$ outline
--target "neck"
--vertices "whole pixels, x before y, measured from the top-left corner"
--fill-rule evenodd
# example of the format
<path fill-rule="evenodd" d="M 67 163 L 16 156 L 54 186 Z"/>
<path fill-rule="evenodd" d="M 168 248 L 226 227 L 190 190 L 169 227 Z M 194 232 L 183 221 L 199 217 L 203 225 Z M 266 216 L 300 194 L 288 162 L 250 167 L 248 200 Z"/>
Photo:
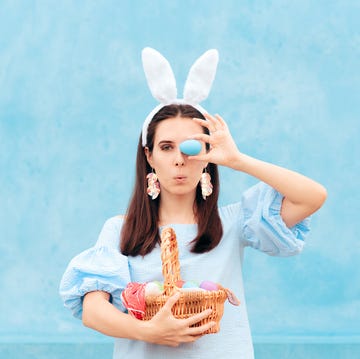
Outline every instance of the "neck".
<path fill-rule="evenodd" d="M 159 212 L 159 225 L 162 226 L 170 224 L 192 224 L 196 223 L 196 219 L 194 211 L 194 206 L 195 194 L 190 196 L 189 195 L 183 196 L 174 195 L 162 193 L 161 196 Z"/>

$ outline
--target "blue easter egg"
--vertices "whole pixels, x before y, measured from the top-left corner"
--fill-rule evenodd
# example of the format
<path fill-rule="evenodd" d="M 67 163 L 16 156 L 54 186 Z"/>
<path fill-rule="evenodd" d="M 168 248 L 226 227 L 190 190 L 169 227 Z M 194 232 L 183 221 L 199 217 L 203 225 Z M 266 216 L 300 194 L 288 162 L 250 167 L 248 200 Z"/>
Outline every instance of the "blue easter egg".
<path fill-rule="evenodd" d="M 197 283 L 193 281 L 187 281 L 183 284 L 182 288 L 197 288 L 199 287 L 198 283 Z"/>
<path fill-rule="evenodd" d="M 192 156 L 199 154 L 202 148 L 202 145 L 200 141 L 194 140 L 187 140 L 185 141 L 184 141 L 179 145 L 181 152 L 187 155 Z"/>

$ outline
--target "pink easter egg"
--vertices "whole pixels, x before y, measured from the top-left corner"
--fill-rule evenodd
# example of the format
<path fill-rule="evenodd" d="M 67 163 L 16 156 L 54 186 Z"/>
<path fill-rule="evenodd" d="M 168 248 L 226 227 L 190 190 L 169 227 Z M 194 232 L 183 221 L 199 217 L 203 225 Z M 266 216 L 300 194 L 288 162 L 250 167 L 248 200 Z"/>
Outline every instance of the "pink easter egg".
<path fill-rule="evenodd" d="M 209 281 L 202 281 L 200 285 L 200 288 L 210 291 L 215 291 L 219 289 L 217 284 L 213 282 Z"/>
<path fill-rule="evenodd" d="M 181 288 L 182 288 L 185 282 L 186 281 L 180 280 L 179 280 L 175 282 L 176 287 Z"/>

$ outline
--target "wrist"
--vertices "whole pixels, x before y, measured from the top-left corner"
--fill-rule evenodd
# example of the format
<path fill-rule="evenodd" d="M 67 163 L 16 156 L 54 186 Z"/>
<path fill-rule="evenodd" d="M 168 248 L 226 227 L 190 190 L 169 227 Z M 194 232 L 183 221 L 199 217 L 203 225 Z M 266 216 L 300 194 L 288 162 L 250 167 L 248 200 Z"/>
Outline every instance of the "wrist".
<path fill-rule="evenodd" d="M 138 340 L 151 343 L 154 330 L 154 329 L 151 324 L 151 321 L 147 320 L 140 320 L 136 319 L 138 323 L 137 322 L 138 326 L 135 336 L 136 334 L 136 338 L 134 339 Z"/>
<path fill-rule="evenodd" d="M 233 169 L 238 171 L 247 172 L 247 168 L 251 165 L 251 161 L 254 160 L 253 158 L 238 151 L 235 156 L 230 159 L 228 168 L 229 167 Z"/>

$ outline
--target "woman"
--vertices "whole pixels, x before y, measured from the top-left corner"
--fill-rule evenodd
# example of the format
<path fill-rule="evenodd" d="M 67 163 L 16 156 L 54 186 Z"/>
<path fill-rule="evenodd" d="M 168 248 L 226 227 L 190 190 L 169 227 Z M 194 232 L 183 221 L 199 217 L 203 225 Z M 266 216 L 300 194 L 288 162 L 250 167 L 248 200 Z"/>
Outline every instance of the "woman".
<path fill-rule="evenodd" d="M 321 207 L 326 198 L 326 191 L 321 185 L 297 173 L 248 156 L 239 151 L 224 120 L 218 115 L 203 114 L 193 106 L 186 104 L 163 105 L 155 114 L 145 129 L 145 139 L 140 136 L 137 154 L 135 189 L 125 217 L 113 217 L 105 223 L 96 245 L 73 259 L 63 277 L 60 290 L 66 305 L 83 321 L 84 325 L 115 338 L 114 358 L 168 358 L 221 358 L 226 357 L 253 358 L 253 348 L 246 310 L 242 278 L 242 263 L 244 248 L 250 246 L 271 255 L 286 256 L 297 254 L 302 250 L 304 237 L 308 230 L 309 216 Z M 162 281 L 159 239 L 159 231 L 170 226 L 175 230 L 178 242 L 182 278 L 195 281 L 210 280 L 231 289 L 240 299 L 241 305 L 237 307 L 226 304 L 219 334 L 203 335 L 214 323 L 210 322 L 199 327 L 191 327 L 210 314 L 208 310 L 184 320 L 174 318 L 171 309 L 179 298 L 177 294 L 169 298 L 164 307 L 150 321 L 141 321 L 128 314 L 120 299 L 121 293 L 129 282 Z M 237 203 L 221 208 L 217 207 L 219 188 L 217 165 L 225 166 L 257 178 L 260 182 L 241 195 Z M 188 156 L 180 151 L 180 144 L 189 138 L 202 142 L 201 152 L 195 156 Z M 212 183 L 199 183 L 204 173 L 210 174 Z"/>

